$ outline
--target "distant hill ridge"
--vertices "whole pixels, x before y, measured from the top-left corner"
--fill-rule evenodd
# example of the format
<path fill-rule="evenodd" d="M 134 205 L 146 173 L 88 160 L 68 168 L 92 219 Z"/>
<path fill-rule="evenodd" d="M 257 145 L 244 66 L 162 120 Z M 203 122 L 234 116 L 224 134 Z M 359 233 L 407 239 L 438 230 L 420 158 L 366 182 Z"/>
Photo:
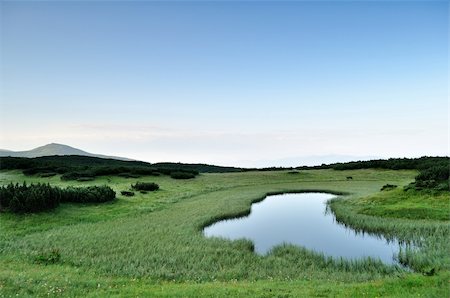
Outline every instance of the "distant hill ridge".
<path fill-rule="evenodd" d="M 67 145 L 55 143 L 51 143 L 49 144 L 26 151 L 13 151 L 2 149 L 0 149 L 0 157 L 8 157 L 6 156 L 15 157 L 20 157 L 31 158 L 47 156 L 58 156 L 71 155 L 86 156 L 102 158 L 121 160 L 128 161 L 132 161 L 132 159 L 121 157 L 103 155 L 90 153 Z"/>

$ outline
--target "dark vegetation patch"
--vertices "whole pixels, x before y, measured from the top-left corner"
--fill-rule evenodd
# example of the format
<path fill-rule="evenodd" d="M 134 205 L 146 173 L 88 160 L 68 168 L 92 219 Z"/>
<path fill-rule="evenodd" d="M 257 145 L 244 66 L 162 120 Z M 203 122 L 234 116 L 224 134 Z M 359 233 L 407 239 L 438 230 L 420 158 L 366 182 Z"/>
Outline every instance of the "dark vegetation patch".
<path fill-rule="evenodd" d="M 125 178 L 137 178 L 141 177 L 141 175 L 129 173 L 121 173 L 117 174 L 117 176 Z M 156 176 L 158 175 L 154 175 L 152 176 Z"/>
<path fill-rule="evenodd" d="M 10 183 L 9 185 L 0 187 L 0 211 L 8 211 L 16 213 L 30 213 L 50 210 L 56 208 L 62 202 L 85 203 L 98 203 L 115 200 L 116 193 L 110 187 L 106 186 L 72 187 L 64 188 L 55 187 L 48 184 L 34 184 L 28 185 L 24 182 L 22 185 Z"/>
<path fill-rule="evenodd" d="M 135 195 L 134 192 L 130 191 L 121 191 L 121 195 L 130 197 Z"/>
<path fill-rule="evenodd" d="M 450 157 L 429 157 L 425 156 L 418 158 L 397 158 L 383 159 L 364 161 L 357 161 L 342 163 L 324 164 L 320 166 L 308 167 L 306 168 L 325 169 L 344 170 L 371 169 L 384 169 L 399 170 L 403 169 L 405 170 L 409 169 L 414 170 L 424 170 L 432 167 L 438 165 L 446 165 L 448 168 L 450 161 Z"/>
<path fill-rule="evenodd" d="M 131 185 L 132 188 L 139 191 L 155 191 L 159 189 L 159 185 L 155 183 L 149 182 L 137 182 L 133 185 Z"/>
<path fill-rule="evenodd" d="M 82 177 L 75 179 L 80 182 L 83 182 L 92 181 L 96 178 L 92 177 Z"/>
<path fill-rule="evenodd" d="M 397 185 L 387 184 L 386 184 L 379 190 L 384 191 L 386 191 L 391 190 L 397 188 Z"/>
<path fill-rule="evenodd" d="M 61 255 L 59 249 L 54 248 L 48 251 L 43 251 L 39 253 L 34 257 L 34 261 L 39 264 L 48 265 L 59 263 L 61 259 Z"/>
<path fill-rule="evenodd" d="M 297 174 L 300 174 L 300 172 L 298 171 L 289 171 L 286 173 L 291 174 L 295 174 L 293 175 Z"/>
<path fill-rule="evenodd" d="M 429 188 L 440 190 L 449 190 L 449 171 L 450 171 L 448 163 L 441 163 L 433 166 L 429 168 L 422 170 L 415 180 L 415 185 L 416 189 L 431 189 Z"/>
<path fill-rule="evenodd" d="M 48 173 L 43 173 L 39 176 L 42 178 L 52 177 L 57 175 L 57 173 L 53 172 L 46 172 Z"/>
<path fill-rule="evenodd" d="M 410 187 L 420 190 L 421 189 L 450 190 L 449 185 L 450 161 L 450 157 L 431 157 L 425 156 L 418 158 L 397 158 L 383 159 L 364 161 L 357 161 L 342 163 L 323 164 L 319 166 L 280 167 L 254 168 L 241 169 L 244 171 L 278 171 L 291 170 L 291 172 L 299 170 L 322 169 L 347 170 L 370 169 L 410 170 L 418 170 L 420 174 L 416 178 L 415 184 L 411 185 Z M 346 180 L 352 180 L 353 178 L 349 176 Z"/>
<path fill-rule="evenodd" d="M 170 173 L 170 177 L 174 179 L 190 179 L 195 178 L 195 174 L 193 173 L 177 171 L 175 172 Z"/>
<path fill-rule="evenodd" d="M 71 156 L 49 156 L 33 158 L 5 157 L 0 157 L 0 170 L 17 169 L 21 170 L 26 175 L 46 175 L 61 174 L 61 180 L 74 180 L 89 181 L 88 178 L 93 178 L 101 176 L 116 176 L 128 178 L 138 178 L 142 176 L 158 176 L 162 174 L 171 176 L 175 172 L 174 176 L 183 176 L 193 178 L 201 172 L 210 173 L 237 172 L 243 171 L 241 169 L 232 167 L 224 167 L 202 164 L 162 163 L 151 164 L 146 162 L 136 161 L 125 161 L 84 156 L 69 155 Z"/>
<path fill-rule="evenodd" d="M 343 163 L 337 163 L 326 165 L 317 166 L 311 168 L 318 169 L 351 170 L 364 169 L 380 169 L 403 170 L 419 170 L 419 175 L 415 177 L 415 182 L 408 187 L 419 190 L 426 189 L 440 190 L 449 191 L 450 161 L 450 157 L 429 157 L 425 156 L 420 158 L 398 158 L 384 159 L 365 161 L 359 161 Z"/>
<path fill-rule="evenodd" d="M 158 175 L 167 175 L 177 179 L 190 179 L 201 173 L 217 173 L 251 171 L 268 171 L 289 170 L 293 173 L 305 169 L 323 169 L 346 170 L 367 169 L 418 170 L 420 174 L 416 178 L 415 184 L 410 187 L 417 189 L 432 189 L 449 191 L 450 157 L 441 157 L 401 158 L 382 159 L 366 161 L 359 161 L 343 163 L 325 164 L 319 166 L 309 167 L 305 166 L 294 168 L 272 167 L 257 169 L 247 169 L 200 164 L 166 163 L 157 163 L 153 164 L 139 161 L 125 161 L 84 156 L 70 155 L 72 156 L 50 156 L 34 158 L 0 157 L 0 170 L 19 169 L 26 175 L 53 175 L 53 173 L 61 174 L 61 180 L 73 180 L 113 175 L 122 177 L 137 178 L 141 176 Z"/>

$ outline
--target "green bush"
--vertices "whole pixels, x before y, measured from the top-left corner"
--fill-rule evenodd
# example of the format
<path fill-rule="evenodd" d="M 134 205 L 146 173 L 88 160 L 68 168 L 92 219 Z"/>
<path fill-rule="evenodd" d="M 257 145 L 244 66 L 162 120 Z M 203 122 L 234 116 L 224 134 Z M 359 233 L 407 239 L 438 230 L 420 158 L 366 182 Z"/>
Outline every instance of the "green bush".
<path fill-rule="evenodd" d="M 66 172 L 68 173 L 64 173 L 61 177 L 61 180 L 67 181 L 70 180 L 77 180 L 81 178 L 85 178 L 89 177 L 94 178 L 94 177 L 92 174 L 83 172 Z"/>
<path fill-rule="evenodd" d="M 136 184 L 135 185 L 131 185 L 132 188 L 136 190 L 145 191 L 155 191 L 159 189 L 159 185 L 155 183 L 147 182 L 136 182 Z"/>
<path fill-rule="evenodd" d="M 121 191 L 121 195 L 126 196 L 134 196 L 135 195 L 134 192 L 130 191 Z"/>
<path fill-rule="evenodd" d="M 426 169 L 422 170 L 419 174 L 415 179 L 415 185 L 417 189 L 425 188 L 429 188 L 427 189 L 433 188 L 443 190 L 449 190 L 448 184 L 450 170 L 448 164 L 443 164 L 441 165 L 436 165 Z"/>
<path fill-rule="evenodd" d="M 26 185 L 26 183 L 22 184 L 23 185 L 9 183 L 9 185 L 0 187 L 0 210 L 9 210 L 16 213 L 27 212 L 37 212 L 56 208 L 59 204 L 61 197 L 61 193 L 60 189 L 52 187 L 48 184 Z"/>
<path fill-rule="evenodd" d="M 56 176 L 54 175 L 58 174 L 53 172 L 49 172 L 47 173 L 43 173 L 39 176 L 43 178 L 44 178 Z"/>
<path fill-rule="evenodd" d="M 386 184 L 379 190 L 384 191 L 386 191 L 391 190 L 397 188 L 397 185 L 387 184 Z"/>
<path fill-rule="evenodd" d="M 81 178 L 77 178 L 76 181 L 80 182 L 84 182 L 96 180 L 95 179 L 94 177 L 79 177 Z"/>
<path fill-rule="evenodd" d="M 53 187 L 48 184 L 36 184 L 26 185 L 26 183 L 21 185 L 12 183 L 8 185 L 0 187 L 0 211 L 10 211 L 16 213 L 31 213 L 54 209 L 58 206 L 60 202 L 77 202 L 75 203 L 104 202 L 115 199 L 115 193 L 111 188 L 107 186 L 71 187 L 64 189 L 57 187 Z"/>
<path fill-rule="evenodd" d="M 171 178 L 176 179 L 190 179 L 195 178 L 195 174 L 187 172 L 171 172 L 170 175 Z"/>
<path fill-rule="evenodd" d="M 117 174 L 117 176 L 125 178 L 139 178 L 140 176 L 141 175 L 130 173 L 121 173 Z"/>
<path fill-rule="evenodd" d="M 90 186 L 86 187 L 69 187 L 63 190 L 61 198 L 62 202 L 87 203 L 98 203 L 110 201 L 114 200 L 116 195 L 115 191 L 108 186 Z"/>

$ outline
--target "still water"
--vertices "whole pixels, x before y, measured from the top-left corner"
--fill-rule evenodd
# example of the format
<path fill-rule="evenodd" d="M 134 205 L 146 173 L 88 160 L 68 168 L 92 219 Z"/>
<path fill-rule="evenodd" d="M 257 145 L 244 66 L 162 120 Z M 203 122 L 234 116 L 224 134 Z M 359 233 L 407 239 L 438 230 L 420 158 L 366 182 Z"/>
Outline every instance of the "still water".
<path fill-rule="evenodd" d="M 254 244 L 256 253 L 265 254 L 272 248 L 283 243 L 298 245 L 317 252 L 321 252 L 328 256 L 356 259 L 366 257 L 377 258 L 386 263 L 391 264 L 395 263 L 394 256 L 399 250 L 398 242 L 389 242 L 380 236 L 359 233 L 336 222 L 334 215 L 330 212 L 326 212 L 326 202 L 335 196 L 327 193 L 298 193 L 267 196 L 263 201 L 252 205 L 250 215 L 244 217 L 216 222 L 204 229 L 204 235 L 208 237 L 220 237 L 233 240 L 243 238 L 250 239 Z"/>

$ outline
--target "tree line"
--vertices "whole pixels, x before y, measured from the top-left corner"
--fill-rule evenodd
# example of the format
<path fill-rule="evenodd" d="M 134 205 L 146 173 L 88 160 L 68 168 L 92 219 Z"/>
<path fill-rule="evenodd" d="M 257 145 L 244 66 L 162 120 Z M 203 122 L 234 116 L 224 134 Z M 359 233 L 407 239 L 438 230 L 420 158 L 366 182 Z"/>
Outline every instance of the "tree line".
<path fill-rule="evenodd" d="M 226 167 L 203 164 L 163 163 L 150 163 L 139 161 L 127 161 L 85 156 L 70 155 L 68 156 L 48 156 L 32 158 L 10 157 L 0 157 L 0 170 L 9 170 L 16 169 L 21 170 L 26 175 L 39 175 L 42 177 L 50 177 L 59 174 L 62 180 L 79 180 L 83 181 L 100 176 L 116 176 L 128 178 L 138 178 L 142 176 L 149 176 L 168 175 L 175 179 L 189 179 L 194 178 L 200 173 L 240 172 L 243 169 L 232 167 Z"/>

